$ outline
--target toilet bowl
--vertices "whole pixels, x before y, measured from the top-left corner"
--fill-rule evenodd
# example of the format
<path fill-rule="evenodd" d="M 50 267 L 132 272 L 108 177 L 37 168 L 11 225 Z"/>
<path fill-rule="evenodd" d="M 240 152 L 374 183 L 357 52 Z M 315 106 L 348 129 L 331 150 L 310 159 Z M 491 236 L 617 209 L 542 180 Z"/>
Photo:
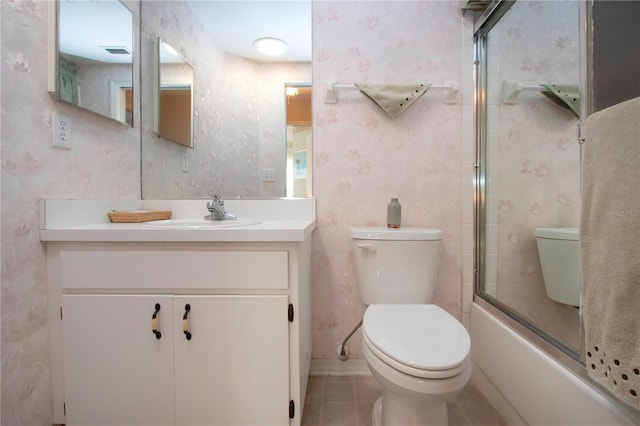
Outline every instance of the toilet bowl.
<path fill-rule="evenodd" d="M 456 319 L 436 305 L 383 305 L 368 306 L 363 321 L 363 354 L 370 370 L 383 389 L 383 396 L 375 403 L 373 414 L 373 425 L 448 425 L 446 402 L 452 400 L 463 390 L 471 375 L 470 342 L 468 333 Z"/>
<path fill-rule="evenodd" d="M 405 425 L 448 425 L 446 402 L 455 398 L 469 380 L 471 372 L 469 335 L 461 323 L 443 309 L 431 303 L 438 275 L 441 247 L 442 231 L 431 228 L 354 228 L 350 230 L 361 300 L 367 307 L 363 320 L 362 344 L 364 357 L 372 374 L 383 388 L 383 395 L 375 404 L 372 417 L 375 426 Z"/>
<path fill-rule="evenodd" d="M 551 299 L 563 304 L 576 307 L 580 307 L 580 284 L 579 261 L 579 228 L 537 228 L 534 233 L 536 237 L 538 252 L 547 296 Z"/>

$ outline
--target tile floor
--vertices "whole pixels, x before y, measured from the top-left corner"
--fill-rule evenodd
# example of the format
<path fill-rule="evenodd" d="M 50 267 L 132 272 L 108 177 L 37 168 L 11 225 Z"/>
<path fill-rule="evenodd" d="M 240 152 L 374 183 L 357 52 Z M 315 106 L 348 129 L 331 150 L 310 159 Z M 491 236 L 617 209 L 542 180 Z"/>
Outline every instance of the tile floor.
<path fill-rule="evenodd" d="M 381 394 L 381 387 L 372 376 L 311 376 L 308 383 L 305 406 L 302 421 L 302 426 L 363 426 L 372 424 L 371 415 L 374 402 Z M 473 382 L 470 382 L 456 400 L 448 404 L 449 426 L 504 426 L 505 423 L 498 413 Z"/>

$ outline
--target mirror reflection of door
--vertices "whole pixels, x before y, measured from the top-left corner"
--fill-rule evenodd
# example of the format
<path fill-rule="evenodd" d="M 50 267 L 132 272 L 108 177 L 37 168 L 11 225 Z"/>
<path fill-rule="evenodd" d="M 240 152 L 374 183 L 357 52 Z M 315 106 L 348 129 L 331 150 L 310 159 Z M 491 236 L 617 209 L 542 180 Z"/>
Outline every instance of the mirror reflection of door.
<path fill-rule="evenodd" d="M 159 60 L 158 69 L 159 84 L 157 96 L 158 100 L 158 114 L 157 131 L 159 136 L 193 149 L 193 103 L 192 96 L 194 76 L 194 69 L 173 47 L 162 40 L 158 40 L 158 56 Z"/>
<path fill-rule="evenodd" d="M 160 109 L 159 132 L 162 137 L 179 143 L 186 146 L 191 146 L 191 107 L 192 103 L 191 96 L 191 87 L 166 87 L 161 87 L 159 100 L 160 104 Z"/>
<path fill-rule="evenodd" d="M 287 186 L 287 197 L 307 197 L 312 195 L 312 160 L 312 126 L 311 100 L 312 88 L 307 84 L 285 84 L 287 139 Z"/>
<path fill-rule="evenodd" d="M 130 125 L 133 125 L 133 88 L 128 88 L 126 89 L 125 90 L 125 107 L 124 105 L 125 111 L 125 119 L 127 123 L 130 123 Z"/>

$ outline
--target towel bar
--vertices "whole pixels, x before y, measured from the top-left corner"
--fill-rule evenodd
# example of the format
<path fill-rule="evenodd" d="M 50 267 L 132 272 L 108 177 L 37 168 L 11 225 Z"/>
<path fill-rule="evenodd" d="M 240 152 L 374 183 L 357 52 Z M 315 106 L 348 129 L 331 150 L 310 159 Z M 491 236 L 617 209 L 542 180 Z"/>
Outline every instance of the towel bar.
<path fill-rule="evenodd" d="M 544 86 L 540 85 L 524 86 L 520 83 L 515 81 L 511 81 L 505 80 L 502 86 L 502 99 L 504 104 L 508 104 L 510 105 L 517 104 L 518 97 L 521 91 L 542 91 L 547 90 Z"/>
<path fill-rule="evenodd" d="M 330 81 L 327 85 L 328 87 L 325 98 L 325 104 L 336 104 L 338 101 L 338 91 L 343 90 L 361 90 L 353 84 L 338 84 Z M 446 104 L 455 104 L 459 103 L 459 89 L 457 83 L 449 83 L 442 85 L 431 85 L 428 90 L 443 90 L 447 91 L 444 102 Z"/>

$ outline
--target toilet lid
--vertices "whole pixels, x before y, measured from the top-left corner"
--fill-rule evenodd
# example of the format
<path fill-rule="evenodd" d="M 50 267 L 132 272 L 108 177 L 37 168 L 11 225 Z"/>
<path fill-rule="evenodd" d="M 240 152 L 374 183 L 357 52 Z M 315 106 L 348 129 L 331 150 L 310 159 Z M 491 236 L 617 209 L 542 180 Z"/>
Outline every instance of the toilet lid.
<path fill-rule="evenodd" d="M 438 306 L 431 304 L 408 305 L 404 304 L 382 304 L 380 305 L 370 305 L 366 310 L 363 321 L 363 330 L 370 343 L 383 354 L 402 366 L 406 366 L 412 369 L 433 371 L 456 370 L 467 361 L 470 351 L 470 339 L 466 330 L 459 321 Z"/>

